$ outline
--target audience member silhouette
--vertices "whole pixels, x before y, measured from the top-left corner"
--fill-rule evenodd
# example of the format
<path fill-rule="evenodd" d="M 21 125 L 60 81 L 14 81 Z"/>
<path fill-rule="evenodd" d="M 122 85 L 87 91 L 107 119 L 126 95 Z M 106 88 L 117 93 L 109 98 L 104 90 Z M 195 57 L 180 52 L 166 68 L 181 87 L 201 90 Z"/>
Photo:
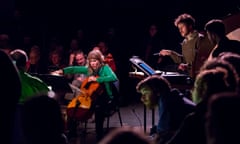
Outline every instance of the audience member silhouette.
<path fill-rule="evenodd" d="M 23 106 L 23 113 L 22 117 L 23 125 L 23 130 L 26 144 L 66 144 L 69 142 L 68 141 L 64 133 L 65 131 L 65 126 L 64 122 L 59 103 L 53 98 L 48 95 L 42 94 L 31 98 L 26 101 Z"/>
<path fill-rule="evenodd" d="M 7 144 L 13 143 L 12 142 L 12 136 L 13 132 L 14 118 L 16 110 L 16 106 L 18 102 L 19 98 L 21 94 L 21 84 L 17 69 L 16 68 L 12 62 L 11 58 L 2 50 L 0 50 L 0 65 L 5 67 L 0 71 L 0 73 L 2 84 L 0 88 L 1 90 L 1 96 L 2 94 L 1 101 L 2 103 L 0 107 L 0 116 L 1 114 L 0 122 L 0 126 L 2 133 L 0 137 L 1 141 Z M 4 103 L 8 105 L 9 106 L 4 105 Z"/>
<path fill-rule="evenodd" d="M 220 53 L 225 52 L 231 52 L 235 53 L 240 54 L 240 42 L 236 40 L 231 40 L 226 37 L 225 25 L 224 24 L 222 20 L 218 19 L 213 19 L 209 21 L 205 24 L 205 29 L 207 33 L 207 35 L 209 39 L 215 47 L 214 47 L 209 56 L 208 59 L 210 59 L 214 57 L 217 57 Z"/>
<path fill-rule="evenodd" d="M 42 55 L 40 47 L 37 45 L 35 45 L 31 47 L 29 54 L 29 61 L 27 67 L 27 72 L 29 73 L 31 73 L 36 74 L 34 73 L 40 74 L 47 73 L 47 66 L 44 62 L 44 59 L 40 57 L 42 56 Z"/>
<path fill-rule="evenodd" d="M 239 66 L 240 60 L 240 55 L 236 53 L 228 52 L 223 52 L 219 54 L 218 58 L 228 62 L 233 66 L 238 74 L 239 78 L 240 76 L 240 64 Z"/>
<path fill-rule="evenodd" d="M 47 84 L 43 82 L 43 81 L 36 77 L 32 76 L 26 72 L 27 63 L 28 59 L 27 55 L 24 50 L 18 49 L 16 49 L 10 52 L 10 56 L 15 64 L 18 70 L 19 75 L 21 80 L 21 92 L 16 109 L 15 119 L 14 128 L 15 129 L 13 134 L 14 136 L 13 143 L 15 144 L 24 143 L 23 140 L 21 119 L 22 113 L 22 105 L 25 101 L 31 97 L 35 96 L 36 94 L 43 93 L 47 93 L 49 90 Z"/>
<path fill-rule="evenodd" d="M 192 93 L 193 101 L 197 104 L 196 109 L 193 113 L 189 114 L 185 119 L 181 127 L 180 128 L 167 144 L 180 144 L 178 143 L 190 144 L 194 143 L 195 144 L 206 144 L 205 121 L 205 116 L 207 109 L 207 104 L 210 97 L 214 94 L 222 92 L 236 92 L 238 87 L 238 84 L 237 75 L 234 68 L 228 63 L 221 60 L 216 59 L 212 59 L 211 61 L 206 62 L 204 67 L 197 76 L 195 81 L 194 84 L 193 92 Z"/>
<path fill-rule="evenodd" d="M 117 69 L 114 57 L 111 52 L 111 51 L 108 46 L 106 42 L 104 41 L 100 41 L 97 45 L 98 48 L 99 46 L 99 49 L 103 55 L 104 57 L 104 62 L 110 66 L 112 70 L 116 73 L 117 71 Z"/>
<path fill-rule="evenodd" d="M 19 98 L 19 102 L 20 104 L 24 103 L 24 101 L 30 97 L 39 93 L 47 93 L 49 90 L 48 85 L 40 79 L 37 77 L 33 76 L 26 72 L 27 63 L 28 59 L 27 55 L 23 50 L 19 49 L 14 49 L 10 54 L 10 55 L 17 67 L 19 72 L 19 75 L 21 79 L 22 90 L 20 100 Z"/>
<path fill-rule="evenodd" d="M 207 140 L 207 144 L 233 144 L 240 143 L 238 130 L 240 129 L 240 125 L 239 120 L 240 122 L 240 117 L 237 116 L 239 112 L 240 108 L 240 98 L 239 93 L 237 93 L 231 92 L 233 93 L 227 92 L 229 93 L 221 93 L 213 95 L 210 99 L 208 105 L 208 109 L 206 115 L 206 124 L 205 124 Z"/>
<path fill-rule="evenodd" d="M 8 34 L 0 34 L 0 49 L 7 53 L 8 55 L 12 50 L 12 49 L 10 45 L 10 39 Z"/>
<path fill-rule="evenodd" d="M 124 144 L 128 143 L 137 144 L 149 144 L 153 143 L 149 140 L 145 134 L 135 130 L 133 128 L 127 127 L 120 127 L 122 128 L 117 128 L 115 129 L 104 137 L 98 144 Z"/>
<path fill-rule="evenodd" d="M 162 61 L 168 58 L 169 57 L 164 57 L 165 58 L 156 56 L 154 54 L 158 52 L 163 49 L 166 49 L 166 44 L 164 42 L 162 37 L 160 36 L 162 35 L 159 30 L 156 24 L 151 24 L 149 28 L 147 37 L 145 38 L 146 42 L 142 45 L 144 45 L 143 58 L 143 60 L 147 62 L 147 63 L 155 69 L 164 67 L 167 61 Z"/>
<path fill-rule="evenodd" d="M 62 68 L 66 67 L 66 66 L 63 60 L 64 60 L 63 58 L 63 54 L 61 50 L 54 50 L 50 52 L 49 55 L 49 63 L 47 69 L 48 73 L 50 73 L 59 69 L 63 69 Z"/>

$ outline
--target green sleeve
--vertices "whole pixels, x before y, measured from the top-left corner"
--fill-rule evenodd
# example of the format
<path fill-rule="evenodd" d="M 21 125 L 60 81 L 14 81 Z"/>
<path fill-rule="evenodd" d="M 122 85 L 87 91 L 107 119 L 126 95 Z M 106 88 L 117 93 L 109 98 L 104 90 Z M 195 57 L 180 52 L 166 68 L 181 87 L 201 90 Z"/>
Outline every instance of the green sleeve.
<path fill-rule="evenodd" d="M 112 100 L 113 96 L 114 98 L 111 86 L 111 84 L 109 83 L 117 81 L 118 79 L 116 75 L 108 65 L 104 65 L 100 70 L 99 73 L 99 77 L 97 78 L 97 82 L 102 83 L 104 83 L 107 93 L 110 99 L 111 98 Z"/>
<path fill-rule="evenodd" d="M 104 65 L 101 69 L 99 73 L 99 77 L 97 78 L 97 82 L 101 83 L 108 82 L 113 82 L 118 80 L 116 75 L 108 65 Z"/>
<path fill-rule="evenodd" d="M 84 74 L 88 74 L 88 68 L 85 66 L 70 66 L 63 69 L 63 71 L 64 74 L 74 74 L 79 73 Z"/>

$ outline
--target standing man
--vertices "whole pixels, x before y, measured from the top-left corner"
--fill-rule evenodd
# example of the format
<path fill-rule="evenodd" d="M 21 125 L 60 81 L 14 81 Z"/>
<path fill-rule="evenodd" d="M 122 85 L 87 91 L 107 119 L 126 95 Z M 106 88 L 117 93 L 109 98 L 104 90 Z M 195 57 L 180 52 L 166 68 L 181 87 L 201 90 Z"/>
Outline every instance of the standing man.
<path fill-rule="evenodd" d="M 181 35 L 184 39 L 181 45 L 182 47 L 182 54 L 177 53 L 177 52 L 170 50 L 161 50 L 159 54 L 159 55 L 164 56 L 170 56 L 176 64 L 179 64 L 177 70 L 178 71 L 183 72 L 188 74 L 193 78 L 195 78 L 196 74 L 198 73 L 199 69 L 203 63 L 207 58 L 210 52 L 213 47 L 207 37 L 200 33 L 195 29 L 195 19 L 189 14 L 184 13 L 180 15 L 176 18 L 174 23 L 175 25 L 178 29 Z"/>

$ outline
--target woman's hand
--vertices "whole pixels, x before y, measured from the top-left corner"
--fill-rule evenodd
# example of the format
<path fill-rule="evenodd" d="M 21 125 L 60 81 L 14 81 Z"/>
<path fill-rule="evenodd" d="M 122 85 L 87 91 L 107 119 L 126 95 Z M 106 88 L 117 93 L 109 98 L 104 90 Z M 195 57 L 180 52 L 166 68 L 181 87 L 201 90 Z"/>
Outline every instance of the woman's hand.
<path fill-rule="evenodd" d="M 61 69 L 59 70 L 58 70 L 51 72 L 51 75 L 55 75 L 60 76 L 58 75 L 63 75 L 63 70 Z"/>
<path fill-rule="evenodd" d="M 95 81 L 98 79 L 94 76 L 90 76 L 88 79 L 88 82 Z"/>

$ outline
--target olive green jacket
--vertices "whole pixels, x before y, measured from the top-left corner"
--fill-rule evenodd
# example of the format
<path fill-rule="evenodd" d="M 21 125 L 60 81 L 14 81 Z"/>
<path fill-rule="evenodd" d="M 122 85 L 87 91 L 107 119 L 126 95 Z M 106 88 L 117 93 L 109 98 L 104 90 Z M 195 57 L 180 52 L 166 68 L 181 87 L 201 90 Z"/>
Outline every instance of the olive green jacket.
<path fill-rule="evenodd" d="M 189 67 L 188 71 L 190 76 L 195 77 L 197 73 L 198 73 L 200 68 L 204 62 L 208 57 L 210 53 L 214 46 L 210 43 L 209 39 L 204 35 L 196 31 L 194 31 L 194 32 L 187 36 L 188 37 L 184 39 L 182 43 L 182 54 L 180 54 L 176 52 L 173 51 L 171 55 L 170 56 L 176 64 L 185 63 L 189 65 Z"/>

